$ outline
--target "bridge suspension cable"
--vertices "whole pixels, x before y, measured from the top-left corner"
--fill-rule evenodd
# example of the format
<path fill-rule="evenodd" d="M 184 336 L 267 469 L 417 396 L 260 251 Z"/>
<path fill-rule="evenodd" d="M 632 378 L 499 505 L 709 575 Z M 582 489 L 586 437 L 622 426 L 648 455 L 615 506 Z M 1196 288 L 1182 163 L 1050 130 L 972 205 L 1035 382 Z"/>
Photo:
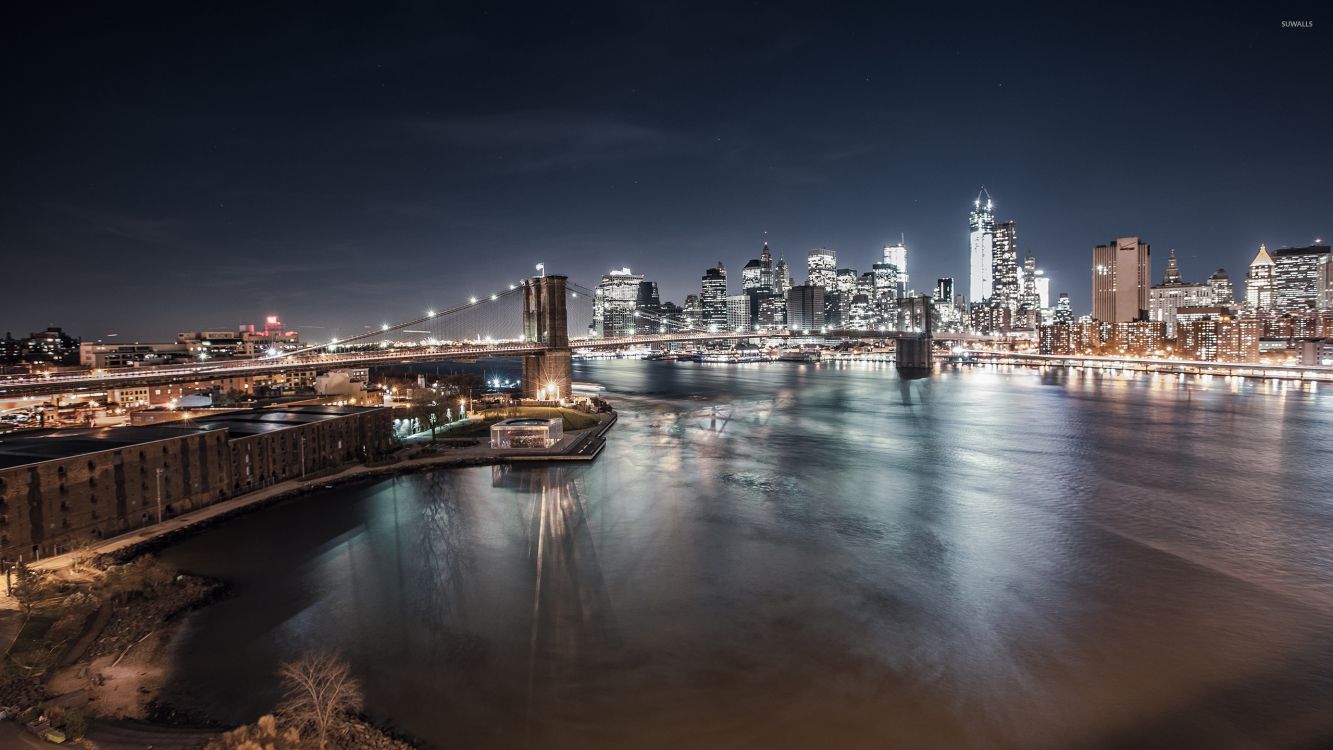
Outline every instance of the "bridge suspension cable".
<path fill-rule="evenodd" d="M 512 284 L 509 289 L 498 291 L 482 297 L 471 297 L 468 302 L 437 312 L 429 311 L 426 315 L 395 324 L 384 324 L 369 332 L 322 343 L 309 345 L 292 351 L 272 354 L 259 359 L 266 360 L 273 360 L 299 356 L 334 347 L 342 347 L 366 343 L 372 339 L 380 338 L 390 333 L 405 331 L 415 326 L 426 324 L 436 325 L 440 322 L 452 317 L 507 298 L 518 296 L 523 287 Z"/>

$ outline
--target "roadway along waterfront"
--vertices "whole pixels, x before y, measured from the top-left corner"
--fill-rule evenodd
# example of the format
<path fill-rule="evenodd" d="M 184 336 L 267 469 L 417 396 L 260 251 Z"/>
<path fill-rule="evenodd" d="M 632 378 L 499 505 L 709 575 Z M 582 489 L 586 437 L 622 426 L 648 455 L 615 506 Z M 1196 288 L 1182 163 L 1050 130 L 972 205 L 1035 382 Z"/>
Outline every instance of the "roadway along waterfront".
<path fill-rule="evenodd" d="M 173 645 L 177 665 L 163 699 L 226 721 L 251 720 L 276 700 L 276 663 L 315 646 L 343 650 L 366 685 L 368 714 L 443 748 L 885 747 L 936 748 L 1311 747 L 1333 736 L 1333 562 L 1330 558 L 1333 392 L 1310 383 L 1079 371 L 948 367 L 929 380 L 902 381 L 889 364 L 712 366 L 693 363 L 600 361 L 575 364 L 575 379 L 603 384 L 621 416 L 599 460 L 587 465 L 451 469 L 339 487 L 239 517 L 163 551 L 167 563 L 234 582 L 234 597 L 190 615 Z"/>

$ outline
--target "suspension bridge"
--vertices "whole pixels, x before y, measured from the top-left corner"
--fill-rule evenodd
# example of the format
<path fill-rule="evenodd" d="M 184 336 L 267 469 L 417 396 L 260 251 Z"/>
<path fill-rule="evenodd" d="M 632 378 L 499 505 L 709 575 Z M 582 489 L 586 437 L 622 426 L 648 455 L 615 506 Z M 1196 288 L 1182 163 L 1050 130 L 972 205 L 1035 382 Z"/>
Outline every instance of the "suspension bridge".
<path fill-rule="evenodd" d="M 203 382 L 302 370 L 327 370 L 496 357 L 521 357 L 523 364 L 522 391 L 526 397 L 567 397 L 573 351 L 779 338 L 863 339 L 896 341 L 899 370 L 926 370 L 932 366 L 934 341 L 960 342 L 993 341 L 993 337 L 960 333 L 935 334 L 932 330 L 929 297 L 909 298 L 900 309 L 900 330 L 800 330 L 750 331 L 713 330 L 646 312 L 635 313 L 647 332 L 615 337 L 598 337 L 591 334 L 594 291 L 560 276 L 542 274 L 485 295 L 470 297 L 466 302 L 397 323 L 383 323 L 356 334 L 283 352 L 271 351 L 260 358 L 193 362 L 185 364 L 120 368 L 0 378 L 0 398 L 16 398 L 144 386 Z"/>

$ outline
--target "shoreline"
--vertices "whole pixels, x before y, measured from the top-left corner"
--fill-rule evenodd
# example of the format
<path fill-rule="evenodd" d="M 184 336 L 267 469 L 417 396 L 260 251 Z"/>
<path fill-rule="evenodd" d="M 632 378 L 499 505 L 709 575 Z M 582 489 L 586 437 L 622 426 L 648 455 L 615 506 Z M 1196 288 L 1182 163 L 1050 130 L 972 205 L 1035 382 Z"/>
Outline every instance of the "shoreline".
<path fill-rule="evenodd" d="M 605 435 L 618 420 L 617 412 L 597 414 L 598 424 L 579 431 L 557 454 L 534 451 L 493 451 L 488 447 L 423 441 L 404 444 L 394 454 L 397 460 L 377 467 L 360 463 L 314 479 L 288 481 L 183 514 L 175 518 L 118 536 L 85 550 L 58 555 L 34 562 L 31 567 L 49 574 L 69 571 L 84 563 L 103 570 L 108 565 L 127 565 L 233 518 L 328 489 L 386 478 L 443 469 L 595 460 L 605 446 Z M 198 589 L 162 620 L 162 628 L 150 631 L 111 664 L 106 654 L 90 655 L 92 642 L 104 636 L 108 617 L 91 624 L 80 639 L 90 641 L 81 654 L 43 676 L 40 689 L 47 695 L 37 705 L 57 705 L 89 693 L 89 688 L 76 685 L 95 676 L 110 678 L 97 686 L 116 685 L 104 696 L 123 691 L 112 707 L 88 708 L 89 732 L 131 733 L 153 738 L 153 747 L 195 747 L 198 743 L 172 744 L 183 739 L 182 731 L 195 739 L 202 734 L 220 735 L 234 727 L 211 716 L 160 701 L 160 689 L 175 666 L 171 647 L 190 614 L 229 598 L 232 583 L 186 571 L 172 571 L 179 579 Z M 352 718 L 357 736 L 375 748 L 427 747 L 388 724 L 380 724 L 361 712 Z M 13 626 L 13 636 L 4 638 L 4 651 L 7 655 L 27 621 L 13 596 L 0 592 L 0 624 Z M 118 664 L 134 648 L 134 656 L 117 670 Z M 443 451 L 421 457 L 423 451 Z"/>
<path fill-rule="evenodd" d="M 318 491 L 361 481 L 423 472 L 443 468 L 466 468 L 510 464 L 536 464 L 594 460 L 604 447 L 606 434 L 618 420 L 618 412 L 598 414 L 599 424 L 576 432 L 577 437 L 559 453 L 511 451 L 497 452 L 481 445 L 459 446 L 425 441 L 404 445 L 396 450 L 398 454 L 432 448 L 449 452 L 413 458 L 400 458 L 392 463 L 375 466 L 355 464 L 331 474 L 303 480 L 290 480 L 193 510 L 162 522 L 139 528 L 104 541 L 82 552 L 69 552 L 35 561 L 28 567 L 49 572 L 71 567 L 77 557 L 93 559 L 105 556 L 122 563 L 166 546 L 235 516 Z M 12 596 L 0 593 L 0 609 L 13 609 L 16 605 Z"/>

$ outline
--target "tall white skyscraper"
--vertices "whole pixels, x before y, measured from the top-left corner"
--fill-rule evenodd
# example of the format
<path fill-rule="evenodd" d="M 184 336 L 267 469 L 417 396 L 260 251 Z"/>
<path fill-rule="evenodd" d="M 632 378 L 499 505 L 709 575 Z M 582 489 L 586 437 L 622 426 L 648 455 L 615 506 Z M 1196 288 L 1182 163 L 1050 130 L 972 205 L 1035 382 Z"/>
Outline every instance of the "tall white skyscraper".
<path fill-rule="evenodd" d="M 907 249 L 904 242 L 883 247 L 883 263 L 892 264 L 898 267 L 899 282 L 905 286 L 908 284 L 907 256 Z"/>
<path fill-rule="evenodd" d="M 993 295 L 994 236 L 995 226 L 992 200 L 984 186 L 974 202 L 974 208 L 970 215 L 970 270 L 969 303 L 983 303 Z"/>

